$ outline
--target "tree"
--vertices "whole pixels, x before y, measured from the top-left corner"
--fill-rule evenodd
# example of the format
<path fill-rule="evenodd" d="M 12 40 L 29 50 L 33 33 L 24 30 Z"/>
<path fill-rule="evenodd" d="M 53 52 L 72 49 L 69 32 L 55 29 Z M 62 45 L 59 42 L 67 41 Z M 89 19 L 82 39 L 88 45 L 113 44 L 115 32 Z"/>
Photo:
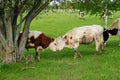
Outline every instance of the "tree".
<path fill-rule="evenodd" d="M 79 10 L 81 11 L 85 11 L 87 13 L 91 13 L 89 14 L 93 15 L 91 14 L 100 15 L 104 13 L 105 23 L 107 27 L 107 16 L 109 15 L 109 11 L 113 11 L 111 12 L 115 11 L 119 11 L 120 9 L 120 0 L 73 0 L 75 4 L 74 3 L 74 7 L 76 3 L 76 6 L 78 6 L 77 8 L 81 9 Z M 79 5 L 78 4 L 79 2 Z"/>
<path fill-rule="evenodd" d="M 20 61 L 23 58 L 24 54 L 24 50 L 27 38 L 29 31 L 30 24 L 33 19 L 48 5 L 50 1 L 48 0 L 0 0 L 0 55 L 2 59 L 2 61 L 4 64 L 9 63 Z M 18 43 L 18 39 L 20 31 L 24 32 L 23 33 L 20 40 L 19 45 Z"/>
<path fill-rule="evenodd" d="M 91 14 L 97 14 L 101 13 L 106 9 L 114 11 L 116 11 L 120 10 L 120 1 L 118 0 L 80 0 L 78 1 L 80 4 L 80 10 L 83 10 L 81 11 L 85 10 L 85 11 L 90 13 Z"/>

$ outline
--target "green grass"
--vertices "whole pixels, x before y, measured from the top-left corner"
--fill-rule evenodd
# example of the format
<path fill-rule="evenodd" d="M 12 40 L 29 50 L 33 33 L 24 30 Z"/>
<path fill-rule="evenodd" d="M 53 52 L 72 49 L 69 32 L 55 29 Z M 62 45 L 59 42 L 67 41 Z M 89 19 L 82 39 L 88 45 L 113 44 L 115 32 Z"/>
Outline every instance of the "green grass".
<path fill-rule="evenodd" d="M 39 62 L 35 61 L 32 65 L 36 66 L 35 67 L 35 69 L 29 69 L 22 71 L 21 69 L 26 65 L 22 62 L 14 64 L 6 65 L 4 65 L 0 64 L 0 80 L 120 80 L 120 48 L 118 45 L 118 38 L 114 36 L 112 36 L 105 47 L 105 54 L 103 55 L 99 52 L 97 57 L 95 60 L 93 57 L 95 50 L 95 43 L 93 43 L 89 45 L 81 45 L 79 46 L 79 50 L 82 54 L 82 56 L 84 57 L 80 58 L 78 56 L 76 60 L 73 60 L 73 50 L 68 48 L 64 48 L 64 49 L 58 52 L 52 52 L 51 50 L 47 49 L 43 51 L 41 51 L 41 61 Z M 64 12 L 60 12 L 58 13 L 49 13 L 49 15 L 45 15 L 47 14 L 40 15 L 36 18 L 34 20 L 31 24 L 31 30 L 36 30 L 44 32 L 47 35 L 55 38 L 60 36 L 66 33 L 66 32 L 74 27 L 92 24 L 99 24 L 103 26 L 104 26 L 104 20 L 96 16 L 92 16 L 88 15 L 85 16 L 85 20 L 80 20 L 78 15 Z M 120 17 L 120 12 L 118 12 L 114 14 L 114 18 L 112 19 L 108 19 L 108 25 L 109 25 L 116 19 Z M 35 53 L 34 49 L 31 49 L 28 53 L 25 49 L 25 55 L 30 54 L 35 55 Z"/>

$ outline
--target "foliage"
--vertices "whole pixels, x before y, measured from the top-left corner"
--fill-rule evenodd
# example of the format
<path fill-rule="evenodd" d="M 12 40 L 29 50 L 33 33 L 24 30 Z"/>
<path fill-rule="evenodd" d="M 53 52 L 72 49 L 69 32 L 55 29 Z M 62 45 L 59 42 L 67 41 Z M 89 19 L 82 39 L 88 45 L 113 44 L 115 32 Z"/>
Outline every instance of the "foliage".
<path fill-rule="evenodd" d="M 81 11 L 86 11 L 88 13 L 95 14 L 99 14 L 105 11 L 105 9 L 107 9 L 113 11 L 119 11 L 120 9 L 120 0 L 80 0 L 78 1 L 80 5 L 79 6 L 81 7 L 79 7 Z"/>

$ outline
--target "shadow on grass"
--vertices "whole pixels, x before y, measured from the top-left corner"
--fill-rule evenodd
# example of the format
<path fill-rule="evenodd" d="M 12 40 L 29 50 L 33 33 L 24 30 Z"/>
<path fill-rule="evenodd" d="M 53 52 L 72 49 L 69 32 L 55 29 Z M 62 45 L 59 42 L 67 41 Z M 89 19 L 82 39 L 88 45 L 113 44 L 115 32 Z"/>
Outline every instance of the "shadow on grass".
<path fill-rule="evenodd" d="M 41 59 L 45 59 L 54 60 L 52 59 L 56 60 L 60 60 L 66 58 L 68 58 L 73 59 L 74 57 L 74 53 L 73 49 L 65 48 L 62 50 L 57 52 L 53 52 L 48 49 L 48 50 L 41 52 Z M 90 48 L 92 47 L 86 48 L 87 47 L 83 48 L 85 47 L 81 48 L 79 47 L 78 51 L 81 53 L 82 57 L 90 56 L 93 57 L 95 53 L 95 48 Z M 101 55 L 101 53 L 99 50 L 98 55 Z M 81 57 L 77 57 L 76 59 L 77 59 Z"/>
<path fill-rule="evenodd" d="M 40 51 L 40 55 L 41 59 L 52 60 L 60 60 L 66 58 L 68 58 L 73 59 L 74 57 L 74 50 L 69 48 L 64 48 L 64 49 L 60 51 L 54 52 L 49 49 L 46 49 L 42 51 Z M 95 48 L 95 44 L 93 43 L 89 45 L 80 45 L 78 49 L 78 50 L 81 54 L 83 57 L 90 56 L 92 56 L 93 57 L 95 53 L 96 49 Z M 34 49 L 30 49 L 30 51 L 25 51 L 25 56 L 29 55 L 30 54 L 34 56 L 35 58 L 35 50 Z M 101 50 L 100 52 L 99 50 L 98 55 L 102 55 Z M 78 56 L 77 58 L 79 58 Z"/>

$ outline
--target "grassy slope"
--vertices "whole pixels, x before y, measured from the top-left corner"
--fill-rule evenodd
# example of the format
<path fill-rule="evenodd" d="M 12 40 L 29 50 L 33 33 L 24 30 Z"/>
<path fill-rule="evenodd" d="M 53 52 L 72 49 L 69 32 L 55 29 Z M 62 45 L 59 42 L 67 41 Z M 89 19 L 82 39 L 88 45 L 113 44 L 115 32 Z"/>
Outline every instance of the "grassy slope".
<path fill-rule="evenodd" d="M 99 53 L 96 59 L 93 58 L 94 50 L 95 52 L 95 47 L 94 43 L 86 46 L 87 45 L 82 45 L 79 47 L 79 51 L 82 53 L 83 57 L 81 58 L 78 57 L 76 60 L 73 60 L 73 50 L 71 49 L 65 48 L 61 51 L 57 52 L 53 52 L 48 49 L 41 51 L 41 61 L 39 62 L 34 62 L 33 64 L 35 67 L 35 69 L 30 69 L 23 71 L 20 69 L 25 65 L 21 63 L 20 63 L 8 65 L 4 65 L 0 66 L 0 80 L 120 80 L 120 75 L 119 77 L 120 71 L 120 61 L 119 63 L 120 57 L 120 50 L 118 46 L 118 38 L 116 37 L 111 37 L 111 38 L 105 47 L 105 53 L 103 57 L 100 53 Z M 100 17 L 92 16 L 88 16 L 90 15 L 85 16 L 85 20 L 80 20 L 77 14 L 63 13 L 52 13 L 54 14 L 44 15 L 40 15 L 32 22 L 31 26 L 31 30 L 38 30 L 43 32 L 47 35 L 55 38 L 64 34 L 69 30 L 74 27 L 85 25 L 94 24 L 99 24 L 104 26 L 104 20 L 99 18 Z M 119 13 L 115 13 L 115 15 L 113 19 L 109 19 L 109 21 L 108 25 L 110 25 L 116 18 L 120 17 Z M 30 52 L 25 51 L 25 54 L 31 54 L 35 55 L 34 52 L 33 48 L 32 50 L 28 51 Z"/>

